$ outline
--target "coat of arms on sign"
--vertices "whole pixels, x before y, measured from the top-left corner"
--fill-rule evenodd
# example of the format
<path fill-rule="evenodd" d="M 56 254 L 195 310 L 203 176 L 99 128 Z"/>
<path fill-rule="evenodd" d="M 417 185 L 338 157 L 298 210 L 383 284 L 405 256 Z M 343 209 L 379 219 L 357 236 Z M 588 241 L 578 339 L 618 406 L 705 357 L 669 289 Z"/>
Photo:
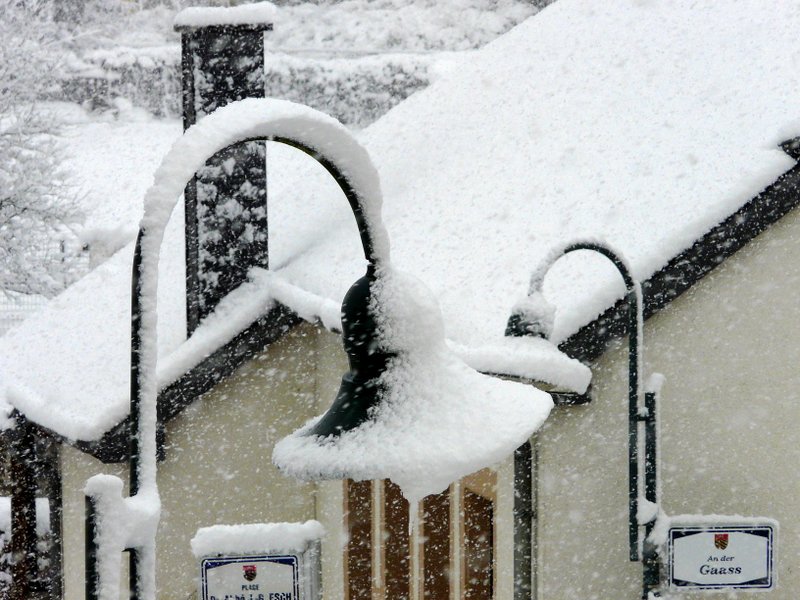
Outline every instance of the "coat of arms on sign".
<path fill-rule="evenodd" d="M 257 569 L 256 565 L 243 565 L 243 572 L 244 578 L 248 581 L 253 581 L 256 577 L 257 573 Z"/>
<path fill-rule="evenodd" d="M 729 540 L 729 534 L 725 533 L 720 534 L 714 534 L 714 544 L 716 548 L 720 550 L 724 550 L 727 548 Z"/>

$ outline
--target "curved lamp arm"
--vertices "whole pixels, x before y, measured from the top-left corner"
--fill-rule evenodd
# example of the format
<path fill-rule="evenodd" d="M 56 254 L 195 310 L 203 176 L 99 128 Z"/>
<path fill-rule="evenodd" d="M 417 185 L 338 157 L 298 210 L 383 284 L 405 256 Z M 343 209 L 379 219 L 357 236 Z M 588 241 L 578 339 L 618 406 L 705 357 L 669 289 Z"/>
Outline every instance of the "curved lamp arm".
<path fill-rule="evenodd" d="M 634 288 L 635 282 L 630 272 L 630 267 L 621 253 L 605 242 L 593 240 L 583 240 L 571 242 L 561 246 L 557 246 L 548 253 L 532 274 L 529 286 L 529 293 L 540 291 L 545 277 L 555 262 L 566 254 L 581 250 L 594 251 L 608 258 L 615 266 L 623 279 L 627 293 Z"/>
<path fill-rule="evenodd" d="M 156 479 L 157 457 L 156 429 L 157 425 L 157 309 L 158 263 L 164 232 L 169 218 L 186 184 L 211 156 L 230 145 L 251 140 L 276 141 L 296 148 L 311 156 L 328 171 L 345 194 L 356 220 L 366 260 L 368 276 L 374 276 L 375 269 L 389 259 L 388 237 L 381 218 L 381 191 L 377 172 L 364 148 L 337 120 L 312 109 L 286 101 L 259 99 L 248 99 L 229 104 L 209 115 L 188 129 L 172 146 L 155 175 L 155 181 L 145 196 L 145 208 L 136 242 L 133 264 L 131 302 L 131 353 L 130 496 L 150 495 L 158 499 Z M 154 594 L 154 537 L 152 547 L 132 548 L 131 575 L 132 599 Z"/>
<path fill-rule="evenodd" d="M 640 284 L 632 277 L 630 267 L 621 254 L 604 242 L 594 241 L 578 241 L 557 247 L 548 254 L 533 273 L 529 288 L 529 295 L 541 292 L 544 279 L 554 263 L 567 254 L 583 250 L 596 252 L 608 258 L 614 265 L 620 274 L 626 287 L 628 307 L 629 354 L 628 403 L 629 426 L 628 430 L 629 514 L 629 556 L 631 561 L 639 560 L 638 506 L 639 502 L 638 467 L 638 420 L 641 391 L 640 376 L 642 369 L 642 360 L 641 351 L 643 331 L 641 292 Z M 515 327 L 520 330 L 518 323 Z"/>
<path fill-rule="evenodd" d="M 139 446 L 140 419 L 145 388 L 143 384 L 144 372 L 148 367 L 144 366 L 143 334 L 148 320 L 154 330 L 157 324 L 156 303 L 157 271 L 151 278 L 149 294 L 154 300 L 149 310 L 152 316 L 148 319 L 142 299 L 148 274 L 146 265 L 156 265 L 160 254 L 160 245 L 168 219 L 180 196 L 176 196 L 170 205 L 151 208 L 146 204 L 144 217 L 137 236 L 132 271 L 131 320 L 131 361 L 130 494 L 136 494 L 143 482 L 142 456 L 155 456 L 155 437 L 150 435 L 153 439 L 153 447 L 144 452 Z M 388 259 L 388 243 L 382 221 L 375 222 L 376 215 L 369 215 L 369 208 L 377 204 L 380 208 L 380 197 L 366 197 L 360 193 L 344 169 L 301 136 L 274 135 L 266 134 L 258 137 L 249 136 L 233 139 L 203 158 L 203 162 L 196 166 L 192 174 L 200 168 L 210 156 L 231 144 L 264 139 L 285 144 L 298 149 L 312 157 L 329 172 L 344 193 L 354 215 L 359 232 L 368 272 L 373 274 L 375 269 Z M 329 125 L 335 128 L 335 134 L 341 136 L 344 132 L 366 156 L 366 151 L 335 121 Z M 150 237 L 157 238 L 158 244 L 149 244 L 149 250 L 154 254 L 146 263 L 142 260 Z M 144 225 L 155 211 L 162 220 L 149 226 Z M 149 369 L 154 375 L 156 364 L 154 352 Z M 174 147 L 164 160 L 165 164 L 176 151 Z M 374 171 L 372 163 L 368 160 L 362 165 Z M 153 192 L 158 186 L 158 181 L 146 197 L 156 196 Z M 243 103 L 265 102 L 248 100 Z M 221 112 L 233 105 L 227 105 Z"/>

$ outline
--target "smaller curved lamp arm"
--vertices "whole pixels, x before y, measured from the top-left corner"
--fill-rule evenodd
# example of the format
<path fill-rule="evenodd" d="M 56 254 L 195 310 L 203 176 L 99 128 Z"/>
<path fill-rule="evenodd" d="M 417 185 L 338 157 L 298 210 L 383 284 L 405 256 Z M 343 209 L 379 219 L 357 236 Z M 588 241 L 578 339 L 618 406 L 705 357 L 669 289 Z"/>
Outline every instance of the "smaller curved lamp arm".
<path fill-rule="evenodd" d="M 629 557 L 631 561 L 639 561 L 639 535 L 638 512 L 639 496 L 638 441 L 638 420 L 641 392 L 640 376 L 642 368 L 641 344 L 642 340 L 642 320 L 641 291 L 639 283 L 632 277 L 630 268 L 622 255 L 603 242 L 595 241 L 578 241 L 557 247 L 550 252 L 533 273 L 529 288 L 529 296 L 540 294 L 545 277 L 554 263 L 566 254 L 583 250 L 596 252 L 608 258 L 614 265 L 620 274 L 626 287 L 628 307 L 629 359 L 628 396 L 628 420 L 629 522 Z M 521 315 L 512 314 L 506 334 L 518 335 L 523 334 L 527 328 Z"/>
<path fill-rule="evenodd" d="M 618 270 L 624 282 L 627 292 L 630 293 L 635 288 L 635 282 L 630 272 L 630 269 L 626 261 L 622 258 L 621 254 L 604 243 L 591 241 L 586 241 L 572 243 L 566 246 L 562 252 L 562 256 L 575 251 L 584 250 L 593 251 L 601 254 L 610 260 Z"/>
<path fill-rule="evenodd" d="M 626 260 L 623 259 L 622 254 L 604 242 L 586 240 L 573 242 L 557 246 L 549 251 L 532 274 L 529 286 L 529 294 L 541 290 L 545 277 L 556 261 L 565 255 L 580 250 L 594 251 L 608 258 L 615 266 L 623 279 L 627 291 L 630 292 L 634 287 L 635 283 Z"/>

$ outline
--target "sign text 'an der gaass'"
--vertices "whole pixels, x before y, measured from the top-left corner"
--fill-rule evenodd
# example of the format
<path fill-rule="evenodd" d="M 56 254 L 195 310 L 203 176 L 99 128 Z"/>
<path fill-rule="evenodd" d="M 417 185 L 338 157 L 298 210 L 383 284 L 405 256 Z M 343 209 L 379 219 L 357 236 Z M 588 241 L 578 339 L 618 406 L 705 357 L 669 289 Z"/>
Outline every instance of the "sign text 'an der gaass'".
<path fill-rule="evenodd" d="M 756 524 L 748 522 L 674 525 L 669 528 L 668 536 L 669 554 L 669 583 L 672 590 L 712 590 L 729 589 L 763 591 L 773 590 L 775 585 L 774 568 L 774 557 L 777 523 L 769 519 Z"/>

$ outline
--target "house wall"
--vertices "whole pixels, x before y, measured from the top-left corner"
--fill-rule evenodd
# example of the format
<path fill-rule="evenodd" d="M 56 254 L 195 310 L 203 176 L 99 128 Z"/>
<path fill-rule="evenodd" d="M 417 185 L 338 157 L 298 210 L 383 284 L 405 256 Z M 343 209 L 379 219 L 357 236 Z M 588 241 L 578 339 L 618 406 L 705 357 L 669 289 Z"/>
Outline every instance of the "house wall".
<path fill-rule="evenodd" d="M 778 589 L 766 597 L 793 600 L 800 578 L 794 563 L 800 552 L 800 529 L 792 517 L 799 511 L 800 483 L 795 472 L 800 460 L 798 385 L 800 300 L 792 293 L 800 284 L 800 217 L 793 212 L 646 323 L 645 345 L 646 371 L 666 374 L 661 411 L 661 447 L 664 508 L 669 513 L 715 513 L 773 517 L 781 523 L 777 549 Z M 323 543 L 323 583 L 326 599 L 341 598 L 344 536 L 341 526 L 342 482 L 331 482 L 313 486 L 289 481 L 274 470 L 269 459 L 273 443 L 328 406 L 346 366 L 338 338 L 308 325 L 297 328 L 196 403 L 167 427 L 167 457 L 159 472 L 164 508 L 159 540 L 160 598 L 188 598 L 194 593 L 198 569 L 188 547 L 195 528 L 209 524 L 319 518 L 329 532 Z M 594 366 L 594 402 L 588 406 L 556 409 L 537 438 L 538 462 L 537 600 L 639 598 L 642 565 L 627 561 L 627 345 L 622 340 Z M 83 484 L 95 472 L 124 473 L 123 466 L 106 466 L 70 448 L 62 456 L 65 505 L 65 573 L 68 599 L 83 597 Z M 509 465 L 500 468 L 499 499 L 498 543 L 511 538 Z M 498 600 L 510 599 L 511 546 L 497 547 Z M 712 600 L 729 596 L 705 592 L 702 597 Z"/>
<path fill-rule="evenodd" d="M 344 579 L 343 550 L 348 540 L 343 525 L 343 481 L 322 482 L 316 485 L 298 483 L 281 475 L 270 463 L 271 450 L 276 441 L 328 407 L 337 390 L 348 365 L 338 336 L 305 324 L 293 330 L 211 392 L 202 397 L 167 426 L 165 462 L 159 464 L 158 480 L 162 503 L 162 516 L 158 537 L 158 599 L 183 600 L 195 597 L 200 566 L 190 551 L 190 540 L 199 527 L 221 523 L 320 520 L 328 532 L 322 543 L 323 593 L 327 600 L 343 599 Z M 63 515 L 65 598 L 75 600 L 84 599 L 84 498 L 82 490 L 88 478 L 98 473 L 114 474 L 127 481 L 127 465 L 105 465 L 73 448 L 65 447 L 61 458 L 64 511 Z M 497 599 L 511 598 L 513 590 L 513 461 L 509 459 L 497 469 L 495 563 Z M 459 588 L 454 586 L 451 600 L 459 600 Z M 127 589 L 122 589 L 119 598 L 127 598 Z"/>
<path fill-rule="evenodd" d="M 718 514 L 772 517 L 780 522 L 776 557 L 778 588 L 763 597 L 794 600 L 800 587 L 800 526 L 796 517 L 800 509 L 800 427 L 800 294 L 800 216 L 795 210 L 723 264 L 683 296 L 648 321 L 645 327 L 646 373 L 659 372 L 666 376 L 660 412 L 663 506 L 667 514 Z M 641 564 L 627 561 L 627 339 L 605 354 L 594 367 L 594 400 L 591 405 L 555 411 L 539 435 L 539 600 L 640 598 Z M 682 593 L 680 598 L 730 598 L 725 593 Z"/>
<path fill-rule="evenodd" d="M 341 480 L 319 482 L 317 489 L 316 518 L 325 526 L 326 535 L 321 544 L 322 566 L 322 592 L 325 599 L 343 599 L 344 577 L 343 551 L 347 543 L 347 537 L 343 526 L 344 484 Z M 346 356 L 342 348 L 340 336 L 321 330 L 317 342 L 318 357 L 317 368 L 317 377 L 318 415 L 327 409 L 337 394 L 342 376 L 347 370 Z"/>
<path fill-rule="evenodd" d="M 344 575 L 343 552 L 348 540 L 343 524 L 344 486 L 342 481 L 331 481 L 318 484 L 316 496 L 316 518 L 324 524 L 327 534 L 322 543 L 323 592 L 325 600 L 341 600 L 344 596 Z M 494 547 L 496 580 L 495 595 L 496 600 L 511 600 L 513 592 L 513 522 L 512 515 L 514 498 L 513 487 L 513 457 L 497 466 L 495 541 Z M 325 332 L 321 332 L 317 340 L 317 390 L 320 413 L 328 407 L 338 391 L 342 375 L 347 371 L 347 361 L 341 345 L 340 335 Z M 421 573 L 418 552 L 414 552 L 411 559 L 413 572 Z M 451 590 L 451 600 L 461 600 L 460 587 L 454 584 Z M 421 540 L 415 531 L 412 537 L 412 547 L 418 550 Z M 376 565 L 381 565 L 382 557 L 376 545 L 373 559 Z M 374 591 L 376 598 L 381 598 L 381 585 L 376 584 Z M 455 498 L 452 504 L 454 511 L 458 511 L 459 503 Z M 456 524 L 460 519 L 454 514 L 451 521 Z M 454 532 L 454 544 L 458 544 L 458 534 Z M 458 548 L 453 548 L 457 563 Z M 376 580 L 380 579 L 378 566 L 376 570 Z M 460 483 L 456 483 L 454 489 L 458 490 Z M 419 595 L 419 586 L 413 586 Z"/>
<path fill-rule="evenodd" d="M 271 451 L 275 442 L 301 425 L 316 412 L 317 361 L 319 334 L 316 328 L 306 324 L 293 330 L 255 359 L 239 368 L 231 377 L 198 400 L 166 427 L 166 460 L 159 465 L 158 480 L 162 502 L 162 518 L 158 535 L 158 599 L 182 600 L 195 596 L 200 566 L 191 553 L 189 542 L 199 527 L 218 524 L 283 521 L 304 521 L 315 517 L 315 486 L 296 482 L 279 474 L 271 463 Z M 84 598 L 84 537 L 83 488 L 88 477 L 100 472 L 118 475 L 127 480 L 127 466 L 106 465 L 72 448 L 65 448 L 62 457 L 64 508 L 64 548 L 65 597 L 71 600 Z"/>
<path fill-rule="evenodd" d="M 794 600 L 800 579 L 795 563 L 800 553 L 800 530 L 794 517 L 800 508 L 800 482 L 796 473 L 800 458 L 798 379 L 800 299 L 791 291 L 800 288 L 800 216 L 791 213 L 645 324 L 646 373 L 661 372 L 666 376 L 660 412 L 663 502 L 667 514 L 714 513 L 772 517 L 780 522 L 777 556 L 778 589 L 765 597 Z M 197 527 L 218 523 L 320 519 L 329 532 L 323 543 L 323 586 L 326 600 L 342 598 L 342 549 L 346 541 L 341 525 L 342 482 L 330 482 L 314 486 L 289 481 L 274 470 L 269 459 L 274 442 L 329 405 L 346 365 L 337 336 L 303 325 L 288 334 L 169 424 L 167 432 L 167 460 L 160 465 L 159 480 L 164 508 L 159 540 L 159 598 L 192 598 L 199 569 L 189 550 L 189 541 Z M 556 409 L 537 437 L 538 465 L 537 600 L 639 598 L 642 565 L 627 561 L 627 344 L 622 340 L 594 365 L 594 402 L 588 406 Z M 62 454 L 64 513 L 66 598 L 83 598 L 83 485 L 88 477 L 100 471 L 124 476 L 124 466 L 104 465 L 68 447 Z M 502 542 L 511 538 L 509 465 L 500 468 L 498 539 L 498 600 L 511 599 L 511 547 Z M 730 597 L 723 593 L 681 594 L 713 600 Z"/>

